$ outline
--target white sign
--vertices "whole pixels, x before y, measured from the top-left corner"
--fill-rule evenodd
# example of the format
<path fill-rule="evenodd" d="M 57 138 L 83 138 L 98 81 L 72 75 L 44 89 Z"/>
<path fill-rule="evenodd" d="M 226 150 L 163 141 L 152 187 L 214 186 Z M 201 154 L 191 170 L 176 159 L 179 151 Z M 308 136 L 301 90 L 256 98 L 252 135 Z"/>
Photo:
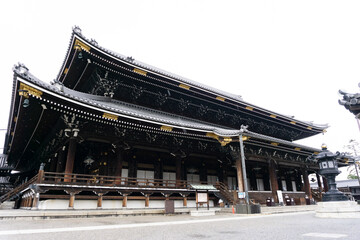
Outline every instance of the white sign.
<path fill-rule="evenodd" d="M 245 197 L 245 192 L 238 192 L 238 198 L 240 199 L 244 199 Z"/>
<path fill-rule="evenodd" d="M 281 190 L 277 190 L 277 194 L 279 202 L 280 205 L 284 205 L 282 191 Z"/>
<path fill-rule="evenodd" d="M 208 201 L 208 194 L 206 193 L 197 193 L 198 199 L 198 203 L 207 203 Z"/>

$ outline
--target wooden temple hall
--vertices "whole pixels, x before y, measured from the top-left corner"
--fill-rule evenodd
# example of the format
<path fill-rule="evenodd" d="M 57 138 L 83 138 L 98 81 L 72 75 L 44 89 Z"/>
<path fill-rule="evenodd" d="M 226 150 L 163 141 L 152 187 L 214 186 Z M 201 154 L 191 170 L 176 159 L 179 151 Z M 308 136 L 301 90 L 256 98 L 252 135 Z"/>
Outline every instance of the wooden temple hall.
<path fill-rule="evenodd" d="M 239 96 L 227 93 L 159 69 L 104 48 L 94 40 L 88 40 L 78 27 L 74 27 L 66 56 L 56 80 L 49 84 L 33 76 L 25 65 L 19 64 L 14 67 L 12 100 L 5 144 L 0 165 L 1 182 L 8 184 L 1 197 L 1 201 L 16 200 L 17 207 L 46 209 L 125 208 L 164 208 L 164 200 L 175 200 L 175 207 L 195 207 L 195 192 L 203 190 L 208 193 L 210 207 L 217 206 L 221 202 L 232 204 L 239 202 L 238 192 L 243 192 L 246 184 L 249 190 L 249 198 L 254 202 L 264 204 L 269 197 L 277 201 L 277 190 L 293 198 L 296 204 L 304 204 L 306 197 L 312 198 L 308 174 L 317 172 L 318 166 L 309 157 L 321 150 L 292 142 L 324 132 L 327 126 L 297 120 L 248 103 Z M 242 167 L 241 146 L 243 146 L 246 165 Z M 247 177 L 247 181 L 243 182 L 243 172 Z"/>

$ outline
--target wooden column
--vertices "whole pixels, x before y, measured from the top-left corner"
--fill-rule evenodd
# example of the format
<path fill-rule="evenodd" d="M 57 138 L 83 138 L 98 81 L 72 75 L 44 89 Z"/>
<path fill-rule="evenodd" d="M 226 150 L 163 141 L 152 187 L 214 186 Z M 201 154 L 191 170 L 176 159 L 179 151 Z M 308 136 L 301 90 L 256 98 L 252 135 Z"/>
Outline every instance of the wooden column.
<path fill-rule="evenodd" d="M 176 163 L 176 183 L 177 181 L 176 185 L 178 188 L 181 184 L 180 185 L 181 177 L 181 172 L 182 170 L 181 157 L 177 155 L 175 161 L 176 161 L 175 165 Z"/>
<path fill-rule="evenodd" d="M 238 188 L 240 192 L 244 192 L 244 187 L 243 178 L 242 169 L 241 160 L 238 156 L 235 161 L 237 174 Z"/>
<path fill-rule="evenodd" d="M 123 196 L 122 208 L 123 207 L 127 207 L 127 200 L 128 194 L 124 193 Z"/>
<path fill-rule="evenodd" d="M 275 163 L 271 158 L 269 161 L 269 172 L 270 182 L 272 193 L 273 199 L 274 197 L 275 202 L 278 202 L 277 194 L 277 190 L 279 190 L 278 182 L 277 178 L 276 167 Z"/>
<path fill-rule="evenodd" d="M 69 202 L 68 209 L 74 209 L 75 194 L 75 192 L 70 192 L 70 197 Z"/>
<path fill-rule="evenodd" d="M 99 209 L 103 208 L 102 207 L 103 194 L 101 193 L 98 194 L 97 204 L 97 208 Z"/>
<path fill-rule="evenodd" d="M 69 145 L 66 162 L 65 169 L 65 177 L 64 182 L 71 182 L 70 175 L 66 175 L 68 174 L 72 174 L 73 172 L 74 163 L 75 159 L 76 149 L 76 140 L 75 138 L 71 138 L 69 141 Z"/>
<path fill-rule="evenodd" d="M 121 184 L 121 179 L 120 179 L 122 176 L 123 158 L 123 150 L 118 147 L 116 151 L 116 156 L 115 167 L 115 171 L 114 175 L 117 177 L 119 177 L 119 179 L 116 179 L 115 184 Z"/>
<path fill-rule="evenodd" d="M 145 207 L 149 207 L 149 199 L 150 195 L 148 194 L 143 195 L 145 196 Z"/>
<path fill-rule="evenodd" d="M 308 176 L 308 173 L 306 169 L 304 169 L 302 170 L 303 176 L 304 186 L 304 190 L 306 194 L 306 196 L 307 194 L 309 198 L 312 199 L 312 196 L 310 184 Z"/>
<path fill-rule="evenodd" d="M 187 207 L 187 196 L 183 197 L 183 206 L 186 207 Z"/>

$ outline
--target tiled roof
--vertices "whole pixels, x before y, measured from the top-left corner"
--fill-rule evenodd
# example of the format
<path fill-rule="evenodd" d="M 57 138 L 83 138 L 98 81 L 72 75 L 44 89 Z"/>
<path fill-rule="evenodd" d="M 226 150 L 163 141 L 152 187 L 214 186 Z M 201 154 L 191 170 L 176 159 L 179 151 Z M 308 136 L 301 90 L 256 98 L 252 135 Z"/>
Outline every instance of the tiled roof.
<path fill-rule="evenodd" d="M 73 31 L 73 35 L 81 39 L 89 44 L 93 47 L 98 49 L 118 59 L 118 60 L 126 62 L 127 64 L 135 66 L 170 78 L 184 84 L 197 88 L 211 92 L 212 94 L 219 95 L 226 98 L 231 99 L 239 103 L 254 107 L 255 108 L 267 112 L 271 114 L 275 114 L 286 118 L 296 120 L 292 117 L 286 115 L 274 113 L 274 112 L 267 110 L 244 101 L 240 95 L 232 94 L 206 85 L 172 73 L 166 71 L 150 65 L 134 59 L 130 57 L 123 55 L 108 49 L 101 46 L 93 39 L 89 40 L 83 35 L 80 28 L 74 26 Z M 297 121 L 300 123 L 323 130 L 330 126 L 327 124 L 316 124 L 310 121 Z"/>
<path fill-rule="evenodd" d="M 46 90 L 50 93 L 59 95 L 83 104 L 97 108 L 103 111 L 108 111 L 112 113 L 126 118 L 130 118 L 146 122 L 150 122 L 155 124 L 172 126 L 173 127 L 184 129 L 188 129 L 201 132 L 211 132 L 223 137 L 238 137 L 240 134 L 249 137 L 271 142 L 275 142 L 293 147 L 298 147 L 305 150 L 315 152 L 321 150 L 294 143 L 284 140 L 256 133 L 249 131 L 245 128 L 239 129 L 235 129 L 225 128 L 209 123 L 196 120 L 148 108 L 112 99 L 108 97 L 100 96 L 79 92 L 65 87 L 59 83 L 49 84 L 40 80 L 27 71 L 25 73 L 15 66 L 14 70 L 15 74 L 28 81 Z"/>

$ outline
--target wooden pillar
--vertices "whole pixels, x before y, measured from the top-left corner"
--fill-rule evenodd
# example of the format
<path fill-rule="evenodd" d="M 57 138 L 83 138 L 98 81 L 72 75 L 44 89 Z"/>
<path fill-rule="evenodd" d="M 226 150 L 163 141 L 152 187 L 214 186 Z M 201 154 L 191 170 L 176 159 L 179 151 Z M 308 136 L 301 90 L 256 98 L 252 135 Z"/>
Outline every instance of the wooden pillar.
<path fill-rule="evenodd" d="M 187 196 L 184 196 L 183 199 L 183 206 L 186 207 L 187 207 Z"/>
<path fill-rule="evenodd" d="M 269 172 L 270 182 L 272 193 L 272 195 L 275 201 L 278 202 L 277 194 L 277 190 L 279 190 L 278 182 L 277 178 L 276 167 L 275 163 L 271 158 L 269 161 Z"/>
<path fill-rule="evenodd" d="M 304 187 L 305 194 L 311 199 L 312 199 L 312 196 L 310 184 L 308 176 L 308 171 L 307 173 L 306 169 L 303 169 L 302 171 L 303 175 Z"/>
<path fill-rule="evenodd" d="M 122 208 L 123 207 L 127 207 L 127 202 L 128 194 L 124 193 L 123 196 Z"/>
<path fill-rule="evenodd" d="M 65 169 L 65 177 L 64 182 L 71 182 L 71 175 L 66 175 L 68 174 L 72 174 L 73 172 L 74 163 L 75 159 L 76 149 L 76 140 L 75 138 L 71 138 L 69 141 L 69 145 L 66 162 Z"/>
<path fill-rule="evenodd" d="M 235 161 L 237 174 L 238 188 L 240 192 L 244 192 L 244 187 L 243 178 L 242 169 L 241 160 L 238 156 Z"/>
<path fill-rule="evenodd" d="M 74 209 L 75 194 L 74 192 L 70 192 L 70 197 L 69 202 L 68 209 Z"/>
<path fill-rule="evenodd" d="M 122 171 L 123 163 L 123 150 L 118 147 L 116 151 L 116 156 L 115 167 L 115 171 L 114 175 L 119 178 L 115 180 L 115 184 L 121 184 Z"/>
<path fill-rule="evenodd" d="M 143 195 L 145 196 L 145 207 L 149 207 L 149 201 L 150 195 L 148 194 Z"/>
<path fill-rule="evenodd" d="M 180 156 L 176 156 L 176 180 L 177 184 L 176 185 L 178 186 L 182 184 L 180 184 L 181 178 L 182 166 L 181 162 L 181 158 Z"/>
<path fill-rule="evenodd" d="M 327 192 L 329 191 L 329 186 L 326 178 L 324 177 L 322 177 L 324 187 L 324 191 Z"/>
<path fill-rule="evenodd" d="M 99 209 L 103 208 L 102 207 L 103 194 L 101 193 L 98 194 L 97 204 L 97 208 Z"/>
<path fill-rule="evenodd" d="M 40 168 L 38 172 L 37 183 L 41 183 L 43 181 L 44 173 L 44 163 L 41 163 Z"/>

